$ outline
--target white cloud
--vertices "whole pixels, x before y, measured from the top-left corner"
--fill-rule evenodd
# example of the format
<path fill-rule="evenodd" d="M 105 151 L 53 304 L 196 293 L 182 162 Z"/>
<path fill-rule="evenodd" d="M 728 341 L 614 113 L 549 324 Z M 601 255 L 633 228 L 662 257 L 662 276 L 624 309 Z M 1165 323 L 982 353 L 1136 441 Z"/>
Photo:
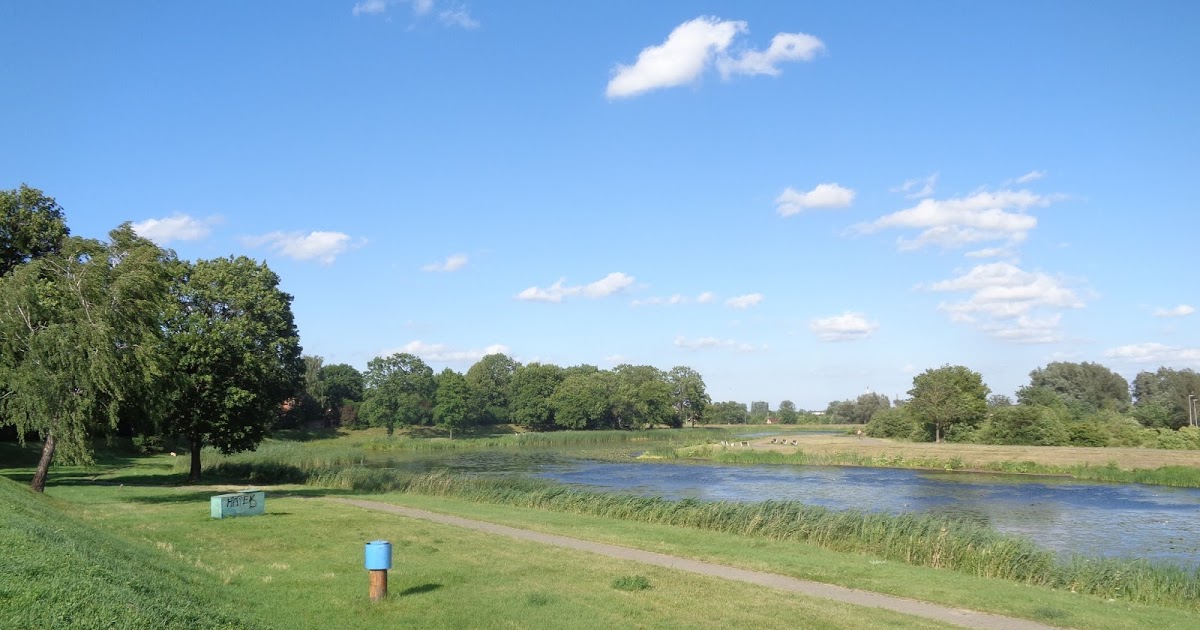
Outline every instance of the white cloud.
<path fill-rule="evenodd" d="M 438 263 L 432 263 L 422 266 L 421 270 L 427 272 L 451 272 L 456 271 L 464 267 L 468 262 L 468 257 L 464 254 L 454 254 L 447 257 L 445 261 Z"/>
<path fill-rule="evenodd" d="M 1015 179 L 1015 183 L 1024 184 L 1038 180 L 1039 180 L 1045 177 L 1047 173 L 1045 170 L 1033 170 Z"/>
<path fill-rule="evenodd" d="M 500 353 L 509 354 L 510 350 L 507 346 L 500 344 L 495 344 L 482 349 L 468 350 L 452 349 L 444 344 L 428 343 L 418 340 L 414 340 L 399 348 L 392 349 L 382 352 L 377 356 L 389 356 L 396 353 L 407 353 L 415 355 L 428 362 L 451 363 L 473 363 L 487 355 Z"/>
<path fill-rule="evenodd" d="M 1120 346 L 1106 350 L 1103 354 L 1109 358 L 1137 363 L 1149 363 L 1162 365 L 1175 364 L 1193 364 L 1200 365 L 1200 348 L 1183 348 L 1153 342 Z"/>
<path fill-rule="evenodd" d="M 987 248 L 966 252 L 964 256 L 970 258 L 992 258 L 1013 257 L 1016 253 L 1014 249 L 1010 247 L 997 247 L 993 248 Z"/>
<path fill-rule="evenodd" d="M 822 318 L 816 318 L 810 321 L 809 326 L 810 330 L 816 334 L 820 340 L 834 342 L 855 340 L 869 338 L 878 328 L 880 324 L 868 320 L 864 314 L 849 311 L 838 315 Z"/>
<path fill-rule="evenodd" d="M 777 211 L 781 216 L 788 217 L 799 213 L 808 208 L 842 208 L 850 206 L 856 194 L 854 190 L 843 187 L 836 183 L 824 183 L 816 185 L 810 192 L 800 192 L 788 186 L 776 199 Z"/>
<path fill-rule="evenodd" d="M 934 193 L 940 173 L 935 172 L 926 177 L 907 180 L 899 186 L 890 189 L 891 192 L 895 192 L 904 193 L 906 198 L 920 199 L 930 196 Z M 918 184 L 922 187 L 917 188 Z"/>
<path fill-rule="evenodd" d="M 809 60 L 825 46 L 820 40 L 810 35 L 799 33 L 779 33 L 773 39 L 769 48 L 764 51 L 747 50 L 735 58 L 726 54 L 736 36 L 749 30 L 745 21 L 724 20 L 714 17 L 700 17 L 683 23 L 674 29 L 662 44 L 642 49 L 633 65 L 618 64 L 606 89 L 606 96 L 610 99 L 631 97 L 648 91 L 693 83 L 715 62 L 723 78 L 739 74 L 756 74 L 779 75 L 778 64 L 788 61 Z"/>
<path fill-rule="evenodd" d="M 432 0 L 413 0 L 413 12 L 419 15 L 426 15 L 433 9 L 434 1 Z"/>
<path fill-rule="evenodd" d="M 560 303 L 565 297 L 579 295 L 591 298 L 599 298 L 606 297 L 620 292 L 632 285 L 635 279 L 631 276 L 620 272 L 613 272 L 601 279 L 586 285 L 578 286 L 565 286 L 565 279 L 560 279 L 548 288 L 530 287 L 520 292 L 515 298 L 519 300 Z"/>
<path fill-rule="evenodd" d="M 811 61 L 819 51 L 824 49 L 824 43 L 814 36 L 802 33 L 780 33 L 774 36 L 768 49 L 764 51 L 749 50 L 744 52 L 737 58 L 723 56 L 717 59 L 718 70 L 724 79 L 737 74 L 756 75 L 761 74 L 776 76 L 780 74 L 778 64 L 788 61 Z"/>
<path fill-rule="evenodd" d="M 353 245 L 350 236 L 342 232 L 313 231 L 306 234 L 301 232 L 285 232 L 277 231 L 260 236 L 242 238 L 243 242 L 252 247 L 264 245 L 286 257 L 301 260 L 317 259 L 324 264 L 329 264 Z M 366 243 L 364 238 L 358 245 Z"/>
<path fill-rule="evenodd" d="M 636 299 L 631 302 L 631 306 L 671 306 L 694 303 L 699 304 L 707 304 L 712 302 L 715 298 L 711 292 L 704 292 L 694 298 L 679 294 L 675 294 L 665 297 L 652 297 L 641 299 Z"/>
<path fill-rule="evenodd" d="M 689 339 L 681 335 L 674 338 L 674 346 L 681 348 L 691 350 L 725 349 L 743 353 L 764 351 L 768 349 L 766 345 L 756 346 L 752 344 L 740 342 L 730 339 L 722 339 L 715 337 L 705 337 Z"/>
<path fill-rule="evenodd" d="M 445 10 L 439 13 L 439 19 L 441 23 L 447 26 L 459 27 L 468 30 L 472 30 L 480 27 L 480 23 L 471 16 L 467 8 L 459 6 L 453 9 Z"/>
<path fill-rule="evenodd" d="M 855 229 L 863 233 L 870 233 L 886 229 L 917 229 L 921 232 L 913 239 L 900 238 L 899 243 L 901 250 L 916 250 L 932 244 L 947 248 L 958 248 L 970 243 L 989 241 L 1005 241 L 1010 244 L 1021 243 L 1037 224 L 1037 218 L 1024 212 L 1031 208 L 1049 206 L 1057 197 L 1040 195 L 1024 190 L 1001 190 L 994 192 L 984 191 L 965 197 L 938 200 L 930 198 L 923 199 L 915 206 L 883 216 L 871 223 L 858 225 Z"/>
<path fill-rule="evenodd" d="M 725 304 L 732 308 L 742 310 L 755 306 L 761 303 L 764 297 L 761 293 L 753 293 L 732 297 L 726 300 Z"/>
<path fill-rule="evenodd" d="M 977 265 L 959 277 L 935 283 L 927 288 L 937 292 L 970 292 L 968 299 L 955 302 L 944 302 L 937 307 L 949 316 L 952 321 L 971 325 L 997 339 L 1020 343 L 1046 343 L 1061 340 L 1060 325 L 1061 309 L 1085 307 L 1085 302 L 1061 280 L 1043 272 L 1029 272 L 1007 261 Z"/>
<path fill-rule="evenodd" d="M 362 0 L 354 5 L 352 9 L 352 14 L 356 16 L 361 15 L 373 15 L 385 13 L 388 7 L 388 0 Z"/>
<path fill-rule="evenodd" d="M 206 238 L 211 232 L 211 227 L 221 222 L 222 218 L 218 216 L 209 217 L 204 219 L 197 219 L 185 214 L 179 213 L 170 217 L 159 219 L 150 219 L 132 224 L 132 228 L 138 235 L 151 240 L 160 245 L 165 245 L 173 241 L 191 241 Z"/>
<path fill-rule="evenodd" d="M 1196 310 L 1193 306 L 1181 304 L 1171 308 L 1159 308 L 1153 314 L 1158 317 L 1181 317 L 1193 314 Z"/>

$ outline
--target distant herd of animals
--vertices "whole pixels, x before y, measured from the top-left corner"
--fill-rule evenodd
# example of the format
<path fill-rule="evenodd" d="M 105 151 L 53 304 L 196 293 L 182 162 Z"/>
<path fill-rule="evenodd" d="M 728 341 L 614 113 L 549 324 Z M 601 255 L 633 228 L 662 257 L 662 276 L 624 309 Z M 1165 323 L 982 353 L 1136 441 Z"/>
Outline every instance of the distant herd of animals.
<path fill-rule="evenodd" d="M 732 446 L 749 446 L 749 441 L 732 441 L 722 440 L 721 445 L 725 447 Z M 771 444 L 778 444 L 785 445 L 789 444 L 789 440 L 781 438 L 772 438 L 770 441 Z M 798 441 L 794 439 L 790 440 L 790 445 L 794 446 L 798 445 Z"/>

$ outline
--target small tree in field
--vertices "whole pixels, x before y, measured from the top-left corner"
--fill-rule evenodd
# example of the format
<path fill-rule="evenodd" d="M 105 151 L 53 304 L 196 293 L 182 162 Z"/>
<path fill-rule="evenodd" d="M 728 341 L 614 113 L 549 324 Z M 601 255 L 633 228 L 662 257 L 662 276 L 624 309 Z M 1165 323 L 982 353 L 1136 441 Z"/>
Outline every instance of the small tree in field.
<path fill-rule="evenodd" d="M 912 389 L 908 392 L 911 398 L 906 411 L 915 418 L 933 428 L 936 442 L 940 442 L 948 429 L 957 425 L 972 425 L 982 419 L 987 413 L 987 396 L 990 390 L 982 381 L 981 375 L 962 366 L 946 366 L 928 370 L 914 378 Z"/>

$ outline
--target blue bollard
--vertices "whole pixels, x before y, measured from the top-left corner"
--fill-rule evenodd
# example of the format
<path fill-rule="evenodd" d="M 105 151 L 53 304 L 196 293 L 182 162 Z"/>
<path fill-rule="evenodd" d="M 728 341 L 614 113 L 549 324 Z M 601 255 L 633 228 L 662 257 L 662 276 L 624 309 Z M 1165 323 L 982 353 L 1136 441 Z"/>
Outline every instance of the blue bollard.
<path fill-rule="evenodd" d="M 365 560 L 365 568 L 369 570 L 369 597 L 372 602 L 379 602 L 387 597 L 387 571 L 391 568 L 392 560 L 391 545 L 389 541 L 377 540 L 366 543 L 364 552 Z"/>

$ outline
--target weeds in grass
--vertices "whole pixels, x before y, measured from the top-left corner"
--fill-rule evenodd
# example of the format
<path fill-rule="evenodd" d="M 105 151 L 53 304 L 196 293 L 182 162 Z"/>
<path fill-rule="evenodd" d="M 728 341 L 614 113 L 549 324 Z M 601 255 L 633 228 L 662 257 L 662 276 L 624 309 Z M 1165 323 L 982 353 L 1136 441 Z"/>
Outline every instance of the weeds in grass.
<path fill-rule="evenodd" d="M 615 579 L 611 584 L 612 588 L 619 590 L 632 592 L 650 589 L 652 587 L 648 579 L 640 575 L 633 575 L 631 576 L 623 576 Z"/>

